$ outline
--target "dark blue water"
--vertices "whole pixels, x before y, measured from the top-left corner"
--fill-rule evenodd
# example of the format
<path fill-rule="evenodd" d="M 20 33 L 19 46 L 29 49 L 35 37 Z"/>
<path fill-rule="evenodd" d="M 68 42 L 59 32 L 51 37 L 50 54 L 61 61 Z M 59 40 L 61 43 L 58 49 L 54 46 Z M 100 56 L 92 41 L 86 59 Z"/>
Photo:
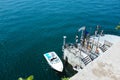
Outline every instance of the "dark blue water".
<path fill-rule="evenodd" d="M 62 53 L 61 49 L 62 43 L 62 38 L 63 34 L 68 36 L 68 41 L 73 41 L 76 30 L 82 26 L 88 26 L 89 29 L 90 27 L 94 29 L 96 25 L 101 25 L 102 27 L 105 31 L 105 33 L 120 35 L 120 31 L 115 30 L 116 25 L 120 22 L 120 0 L 67 0 L 1 0 L 0 3 L 0 80 L 17 80 L 19 76 L 20 77 L 25 77 L 30 75 L 34 75 L 35 79 L 36 80 L 60 80 L 60 78 L 58 74 L 49 67 L 43 56 L 44 53 L 51 51 L 55 51 L 62 59 Z"/>

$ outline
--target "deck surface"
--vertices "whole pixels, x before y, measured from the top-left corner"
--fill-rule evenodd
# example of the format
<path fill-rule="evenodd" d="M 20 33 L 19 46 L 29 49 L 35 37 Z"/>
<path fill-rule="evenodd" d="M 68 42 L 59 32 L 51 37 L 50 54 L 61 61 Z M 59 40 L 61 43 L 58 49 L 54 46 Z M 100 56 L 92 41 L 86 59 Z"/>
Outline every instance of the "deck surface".
<path fill-rule="evenodd" d="M 116 43 L 118 44 L 115 44 L 104 53 L 102 54 L 96 59 L 92 62 L 88 64 L 85 68 L 81 70 L 76 74 L 72 77 L 71 76 L 70 80 L 120 80 L 120 42 Z"/>

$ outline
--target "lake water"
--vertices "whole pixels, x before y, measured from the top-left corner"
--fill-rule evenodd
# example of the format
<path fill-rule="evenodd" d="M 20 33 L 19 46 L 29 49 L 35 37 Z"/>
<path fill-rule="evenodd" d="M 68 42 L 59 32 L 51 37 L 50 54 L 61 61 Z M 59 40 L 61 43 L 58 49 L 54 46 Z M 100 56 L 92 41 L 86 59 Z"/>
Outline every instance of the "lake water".
<path fill-rule="evenodd" d="M 17 80 L 19 76 L 20 77 L 26 77 L 30 75 L 34 75 L 35 79 L 36 80 L 60 80 L 60 76 L 54 71 L 53 71 L 47 63 L 43 56 L 43 54 L 50 51 L 55 51 L 62 59 L 62 53 L 61 49 L 63 41 L 62 39 L 63 35 L 67 35 L 68 37 L 67 41 L 70 42 L 68 41 L 74 42 L 74 39 L 76 31 L 82 26 L 87 26 L 87 28 L 91 28 L 93 31 L 96 26 L 97 25 L 101 25 L 105 32 L 106 33 L 111 34 L 120 35 L 120 31 L 115 30 L 116 24 L 117 26 L 120 21 L 120 0 L 68 0 L 1 0 L 0 3 L 0 80 Z"/>

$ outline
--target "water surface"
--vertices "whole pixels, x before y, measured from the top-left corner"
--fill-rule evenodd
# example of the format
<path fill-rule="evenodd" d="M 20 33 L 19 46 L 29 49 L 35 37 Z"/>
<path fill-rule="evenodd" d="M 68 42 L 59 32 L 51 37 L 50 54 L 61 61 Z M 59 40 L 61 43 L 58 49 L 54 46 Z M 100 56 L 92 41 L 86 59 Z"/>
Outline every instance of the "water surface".
<path fill-rule="evenodd" d="M 68 41 L 74 42 L 74 36 L 78 28 L 82 26 L 87 26 L 93 30 L 94 30 L 95 26 L 100 24 L 105 31 L 105 33 L 120 35 L 120 31 L 117 31 L 114 29 L 116 25 L 120 22 L 120 1 L 118 0 L 102 0 L 104 1 L 98 0 L 58 0 L 6 0 L 1 0 L 0 3 L 0 79 L 3 80 L 17 80 L 18 77 L 25 77 L 30 75 L 33 74 L 35 78 L 35 80 L 41 80 L 39 79 L 46 80 L 60 80 L 60 78 L 58 74 L 49 67 L 43 56 L 44 53 L 51 51 L 55 51 L 62 59 L 62 53 L 61 49 L 62 43 L 62 38 L 63 34 L 68 36 L 67 42 Z"/>

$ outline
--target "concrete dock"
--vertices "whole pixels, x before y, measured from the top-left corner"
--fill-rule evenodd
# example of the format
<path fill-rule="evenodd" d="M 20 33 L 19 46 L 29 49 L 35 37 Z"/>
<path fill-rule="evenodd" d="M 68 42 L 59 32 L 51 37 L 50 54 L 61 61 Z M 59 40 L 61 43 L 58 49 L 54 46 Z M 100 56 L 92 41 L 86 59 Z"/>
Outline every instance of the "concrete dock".
<path fill-rule="evenodd" d="M 81 70 L 76 74 L 72 77 L 71 76 L 70 80 L 120 80 L 120 42 L 119 42 L 115 44 L 104 53 L 102 54 L 96 59 L 90 63 L 83 69 Z"/>

